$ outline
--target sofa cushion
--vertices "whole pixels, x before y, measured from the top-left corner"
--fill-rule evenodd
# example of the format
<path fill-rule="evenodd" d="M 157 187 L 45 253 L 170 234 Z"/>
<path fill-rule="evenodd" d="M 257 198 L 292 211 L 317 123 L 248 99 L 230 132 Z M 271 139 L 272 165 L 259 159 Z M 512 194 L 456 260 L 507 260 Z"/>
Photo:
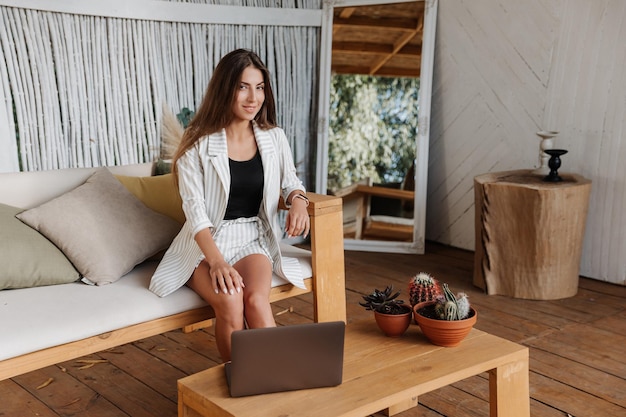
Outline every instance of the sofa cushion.
<path fill-rule="evenodd" d="M 168 217 L 152 210 L 142 203 L 119 182 L 107 168 L 100 168 L 88 178 L 85 183 L 66 193 L 39 206 L 25 211 L 17 215 L 19 219 L 40 232 L 59 247 L 80 273 L 85 283 L 101 285 L 114 282 L 128 272 L 136 265 L 169 245 L 180 228 L 180 224 Z"/>
<path fill-rule="evenodd" d="M 75 281 L 80 278 L 79 274 L 63 253 L 43 235 L 23 223 L 14 216 L 24 210 L 0 203 L 0 266 L 0 289 L 23 288 L 67 283 Z"/>
<path fill-rule="evenodd" d="M 164 175 L 143 177 L 116 175 L 115 176 L 131 193 L 151 209 L 168 216 L 182 224 L 186 221 L 182 206 L 182 201 L 172 174 L 166 174 Z"/>
<path fill-rule="evenodd" d="M 0 173 L 0 202 L 16 207 L 27 209 L 36 207 L 75 188 L 84 183 L 99 167 L 86 167 L 84 168 L 67 168 L 38 171 L 6 172 Z M 152 163 L 143 163 L 106 167 L 115 175 L 138 176 L 148 176 L 152 174 Z"/>
<path fill-rule="evenodd" d="M 95 287 L 79 283 L 6 291 L 0 291 L 0 317 L 18 317 L 16 320 L 0 320 L 0 335 L 10 335 L 2 339 L 0 351 L 0 361 L 39 350 L 61 345 L 85 338 L 103 334 L 119 329 L 205 306 L 207 304 L 192 290 L 185 285 L 166 297 L 159 297 L 147 289 L 158 262 L 146 261 L 136 267 L 122 279 L 110 285 Z M 286 256 L 299 259 L 303 278 L 312 275 L 311 253 L 307 250 L 281 243 L 281 249 Z M 272 287 L 287 284 L 285 280 L 273 274 Z"/>

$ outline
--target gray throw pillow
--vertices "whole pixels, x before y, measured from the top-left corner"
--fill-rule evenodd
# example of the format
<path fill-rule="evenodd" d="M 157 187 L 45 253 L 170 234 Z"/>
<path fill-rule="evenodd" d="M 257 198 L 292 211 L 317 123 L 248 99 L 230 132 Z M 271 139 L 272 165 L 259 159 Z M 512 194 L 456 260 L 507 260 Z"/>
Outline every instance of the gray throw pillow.
<path fill-rule="evenodd" d="M 114 282 L 130 271 L 136 265 L 158 252 L 168 247 L 180 228 L 180 224 L 169 217 L 151 210 L 123 186 L 107 168 L 100 168 L 83 184 L 68 192 L 35 208 L 24 211 L 16 217 L 40 232 L 61 249 L 83 277 L 83 281 L 90 284 L 102 285 Z"/>
<path fill-rule="evenodd" d="M 24 210 L 0 203 L 0 289 L 22 288 L 69 283 L 80 279 L 79 274 L 62 252 L 43 235 L 23 223 L 14 216 Z"/>

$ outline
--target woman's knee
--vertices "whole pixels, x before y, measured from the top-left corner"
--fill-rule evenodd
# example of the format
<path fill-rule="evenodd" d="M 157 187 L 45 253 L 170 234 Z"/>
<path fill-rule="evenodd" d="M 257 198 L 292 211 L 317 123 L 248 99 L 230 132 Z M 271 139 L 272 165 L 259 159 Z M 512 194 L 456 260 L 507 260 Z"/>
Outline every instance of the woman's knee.
<path fill-rule="evenodd" d="M 239 294 L 229 295 L 231 294 L 220 294 L 215 296 L 213 303 L 210 303 L 215 313 L 216 319 L 220 321 L 221 325 L 224 325 L 234 330 L 243 329 L 244 325 L 244 304 L 243 297 Z"/>
<path fill-rule="evenodd" d="M 262 293 L 253 293 L 247 292 L 244 296 L 244 300 L 243 300 L 246 311 L 261 311 L 266 310 L 270 308 L 270 304 L 269 295 Z"/>
<path fill-rule="evenodd" d="M 187 283 L 187 285 L 205 300 L 213 309 L 217 317 L 225 322 L 231 323 L 237 327 L 237 323 L 243 323 L 244 307 L 244 301 L 242 293 L 227 294 L 217 293 L 212 288 L 209 276 L 209 267 L 204 261 L 200 263 Z"/>
<path fill-rule="evenodd" d="M 239 293 L 232 294 L 223 294 L 221 293 L 216 295 L 218 307 L 220 311 L 226 314 L 234 315 L 239 314 L 243 314 L 244 306 L 244 301 L 243 294 Z"/>

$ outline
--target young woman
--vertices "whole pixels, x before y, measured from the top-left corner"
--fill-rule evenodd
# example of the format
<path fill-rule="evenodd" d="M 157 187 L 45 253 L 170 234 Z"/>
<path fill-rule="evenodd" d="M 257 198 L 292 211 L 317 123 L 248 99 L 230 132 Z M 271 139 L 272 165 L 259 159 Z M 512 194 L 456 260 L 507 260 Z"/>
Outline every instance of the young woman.
<path fill-rule="evenodd" d="M 150 289 L 160 296 L 165 296 L 186 284 L 211 305 L 215 312 L 215 334 L 220 355 L 224 361 L 230 360 L 230 336 L 233 331 L 243 329 L 245 324 L 250 328 L 275 326 L 269 299 L 273 271 L 299 287 L 305 288 L 297 260 L 282 257 L 278 246 L 282 235 L 277 217 L 279 197 L 283 197 L 289 207 L 285 231 L 288 236 L 308 235 L 310 223 L 306 208 L 308 204 L 303 185 L 297 176 L 290 148 L 283 130 L 276 126 L 275 102 L 270 83 L 269 71 L 253 51 L 238 49 L 224 56 L 217 66 L 199 108 L 184 134 L 174 159 L 173 171 L 177 180 L 187 221 L 164 256 L 151 280 Z"/>

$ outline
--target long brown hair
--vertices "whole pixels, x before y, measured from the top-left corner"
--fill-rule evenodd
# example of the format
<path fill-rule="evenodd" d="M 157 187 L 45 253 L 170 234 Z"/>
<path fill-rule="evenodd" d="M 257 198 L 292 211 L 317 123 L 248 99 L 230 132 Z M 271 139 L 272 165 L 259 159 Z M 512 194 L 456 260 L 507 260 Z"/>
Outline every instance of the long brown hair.
<path fill-rule="evenodd" d="M 226 127 L 233 121 L 234 117 L 232 110 L 244 70 L 251 66 L 261 71 L 264 83 L 265 100 L 260 110 L 255 117 L 256 124 L 263 129 L 268 129 L 276 126 L 276 118 L 275 101 L 270 82 L 270 75 L 269 71 L 258 55 L 252 51 L 245 49 L 238 49 L 229 53 L 222 58 L 215 69 L 200 105 L 184 133 L 179 146 L 174 156 L 173 165 L 174 174 L 176 174 L 176 161 L 202 137 L 217 132 Z"/>

